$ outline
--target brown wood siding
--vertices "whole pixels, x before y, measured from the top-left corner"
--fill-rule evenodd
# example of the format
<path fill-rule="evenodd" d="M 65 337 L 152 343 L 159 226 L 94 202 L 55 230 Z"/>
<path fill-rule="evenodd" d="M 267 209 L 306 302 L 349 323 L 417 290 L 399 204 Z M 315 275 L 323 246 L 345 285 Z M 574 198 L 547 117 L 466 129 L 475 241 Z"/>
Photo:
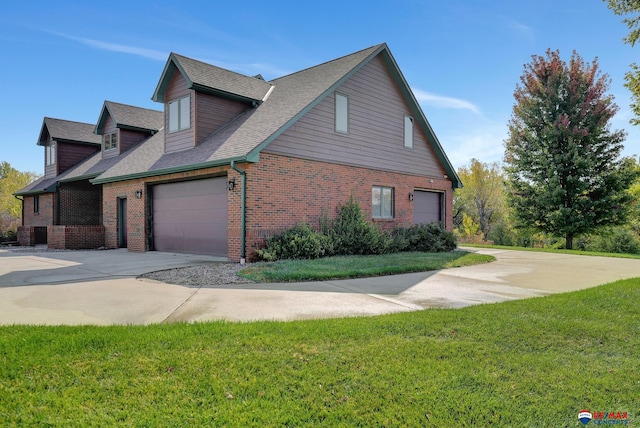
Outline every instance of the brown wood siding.
<path fill-rule="evenodd" d="M 103 125 L 102 142 L 102 158 L 111 158 L 119 155 L 120 139 L 121 138 L 118 134 L 118 149 L 104 150 L 104 135 L 109 134 L 114 132 L 118 132 L 120 134 L 115 122 L 108 114 Z"/>
<path fill-rule="evenodd" d="M 170 152 L 188 149 L 195 146 L 195 129 L 194 125 L 195 121 L 194 106 L 195 100 L 194 91 L 187 88 L 187 83 L 179 71 L 175 71 L 172 77 L 165 95 L 165 101 L 164 105 L 165 113 L 165 152 Z M 188 95 L 191 95 L 191 125 L 188 129 L 176 132 L 169 133 L 168 112 L 168 102 Z"/>
<path fill-rule="evenodd" d="M 121 129 L 120 132 L 120 141 L 119 145 L 120 149 L 120 154 L 128 150 L 150 136 L 150 134 L 144 132 L 140 132 L 131 130 Z"/>
<path fill-rule="evenodd" d="M 249 107 L 245 104 L 236 101 L 228 100 L 208 94 L 197 93 L 195 97 L 196 99 L 196 117 L 197 143 L 201 142 L 218 129 Z"/>
<path fill-rule="evenodd" d="M 68 169 L 76 165 L 91 155 L 99 151 L 101 147 L 92 145 L 82 144 L 67 143 L 57 142 L 57 156 L 56 160 L 58 168 L 58 174 L 61 174 Z"/>
<path fill-rule="evenodd" d="M 47 165 L 47 154 L 46 156 L 47 147 L 54 142 L 50 136 L 47 131 L 45 142 L 43 148 L 43 161 L 45 174 L 45 178 L 54 178 L 57 174 L 57 163 L 51 165 Z M 57 157 L 56 160 L 57 161 Z"/>
<path fill-rule="evenodd" d="M 445 173 L 424 133 L 416 124 L 414 128 L 414 148 L 404 148 L 404 115 L 413 116 L 398 87 L 392 78 L 386 65 L 382 59 L 375 58 L 336 90 L 349 97 L 349 134 L 335 133 L 334 114 L 335 95 L 331 94 L 267 147 L 264 152 L 378 169 L 401 172 L 423 176 L 442 178 Z"/>

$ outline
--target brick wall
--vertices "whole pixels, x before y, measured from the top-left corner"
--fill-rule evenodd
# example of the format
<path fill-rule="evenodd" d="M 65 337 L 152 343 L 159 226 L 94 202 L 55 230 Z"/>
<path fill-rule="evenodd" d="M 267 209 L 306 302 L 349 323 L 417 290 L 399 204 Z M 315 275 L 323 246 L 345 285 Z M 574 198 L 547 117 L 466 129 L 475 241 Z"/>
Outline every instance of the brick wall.
<path fill-rule="evenodd" d="M 255 248 L 262 247 L 265 238 L 303 221 L 316 227 L 323 212 L 327 212 L 330 217 L 334 217 L 338 205 L 347 203 L 352 194 L 368 218 L 386 228 L 413 224 L 413 204 L 408 195 L 417 189 L 444 191 L 445 197 L 446 228 L 452 230 L 452 189 L 450 180 L 436 177 L 423 177 L 336 164 L 313 161 L 262 153 L 258 164 L 242 165 L 247 172 L 247 260 L 255 259 Z M 390 220 L 373 220 L 371 214 L 371 190 L 374 185 L 392 187 L 394 191 L 394 218 Z M 238 260 L 240 255 L 240 186 L 229 197 L 229 260 Z M 238 173 L 230 170 L 229 176 L 239 182 Z"/>
<path fill-rule="evenodd" d="M 48 242 L 48 247 L 52 249 L 96 249 L 104 246 L 105 228 L 99 225 L 79 225 L 75 226 L 50 226 L 47 228 Z"/>
<path fill-rule="evenodd" d="M 24 226 L 48 226 L 54 224 L 55 214 L 55 193 L 44 193 L 38 195 L 39 199 L 39 208 L 38 212 L 34 212 L 34 201 L 35 197 L 34 195 L 24 196 L 23 203 L 23 222 Z"/>
<path fill-rule="evenodd" d="M 101 185 L 93 185 L 87 180 L 77 182 L 65 183 L 60 184 L 59 191 L 59 218 L 58 223 L 62 225 L 100 225 L 102 222 L 102 207 L 101 203 L 102 193 Z"/>

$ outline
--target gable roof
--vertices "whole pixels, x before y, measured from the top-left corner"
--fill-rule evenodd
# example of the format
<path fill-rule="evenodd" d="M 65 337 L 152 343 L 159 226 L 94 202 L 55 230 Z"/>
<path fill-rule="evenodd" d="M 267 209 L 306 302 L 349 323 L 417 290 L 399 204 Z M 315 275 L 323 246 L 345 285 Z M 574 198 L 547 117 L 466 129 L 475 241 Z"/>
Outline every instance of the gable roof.
<path fill-rule="evenodd" d="M 101 137 L 93 133 L 94 125 L 86 123 L 65 120 L 45 117 L 42 126 L 37 145 L 45 145 L 46 140 L 45 135 L 45 131 L 49 134 L 53 140 L 76 143 L 96 145 L 101 145 Z"/>
<path fill-rule="evenodd" d="M 276 79 L 268 83 L 272 88 L 266 101 L 255 107 L 244 111 L 192 149 L 164 154 L 162 145 L 155 139 L 150 139 L 120 163 L 92 181 L 102 183 L 197 169 L 243 161 L 256 162 L 262 150 L 375 57 L 381 54 L 411 108 L 414 116 L 428 137 L 439 160 L 455 188 L 462 185 L 456 173 L 405 80 L 385 43 Z M 166 68 L 158 88 L 166 78 Z M 154 148 L 142 148 L 147 145 L 156 144 Z M 157 88 L 154 100 L 159 94 Z"/>
<path fill-rule="evenodd" d="M 98 120 L 94 130 L 95 134 L 102 134 L 104 126 L 107 116 L 111 116 L 117 128 L 154 133 L 164 126 L 164 112 L 162 111 L 148 109 L 109 101 L 105 101 Z"/>
<path fill-rule="evenodd" d="M 187 83 L 187 87 L 194 90 L 236 100 L 260 104 L 265 98 L 273 86 L 259 77 L 250 77 L 173 53 L 171 53 L 164 69 L 157 87 L 151 99 L 158 102 L 165 102 L 165 93 L 173 75 L 177 71 L 181 73 Z"/>

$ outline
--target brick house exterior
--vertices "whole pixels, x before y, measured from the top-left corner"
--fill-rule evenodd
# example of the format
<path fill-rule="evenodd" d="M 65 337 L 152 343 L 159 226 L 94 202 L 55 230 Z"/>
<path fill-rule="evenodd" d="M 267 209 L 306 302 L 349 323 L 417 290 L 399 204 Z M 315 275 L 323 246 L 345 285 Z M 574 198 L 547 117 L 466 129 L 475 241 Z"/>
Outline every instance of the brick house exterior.
<path fill-rule="evenodd" d="M 89 184 L 101 190 L 99 214 L 94 210 L 65 221 L 72 223 L 99 217 L 106 248 L 124 247 L 136 252 L 153 250 L 204 253 L 222 256 L 231 261 L 254 260 L 255 249 L 263 245 L 265 238 L 303 221 L 314 226 L 324 212 L 333 215 L 336 207 L 354 197 L 372 221 L 386 228 L 426 221 L 438 221 L 451 230 L 453 189 L 462 185 L 385 43 L 271 81 L 243 75 L 172 53 L 164 68 L 152 99 L 164 105 L 160 124 L 144 127 L 147 133 L 134 138 L 124 132 L 139 131 L 141 126 L 121 126 L 118 134 L 113 137 L 114 130 L 141 111 L 105 103 L 95 131 L 103 140 L 101 167 L 78 166 L 86 171 L 75 175 L 89 181 L 72 185 L 69 177 L 60 181 L 59 199 L 70 205 L 83 203 L 65 195 L 66 190 L 89 191 Z M 114 138 L 121 146 L 111 146 Z"/>

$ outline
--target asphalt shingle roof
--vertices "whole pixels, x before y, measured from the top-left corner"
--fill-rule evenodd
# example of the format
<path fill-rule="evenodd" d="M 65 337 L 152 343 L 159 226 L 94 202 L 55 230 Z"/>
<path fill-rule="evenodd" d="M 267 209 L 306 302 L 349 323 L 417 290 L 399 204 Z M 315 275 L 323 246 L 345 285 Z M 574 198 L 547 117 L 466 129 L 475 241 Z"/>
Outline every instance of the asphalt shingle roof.
<path fill-rule="evenodd" d="M 45 117 L 43 123 L 42 129 L 38 143 L 39 145 L 43 145 L 43 135 L 45 127 L 53 139 L 58 141 L 62 140 L 80 143 L 101 144 L 101 136 L 94 134 L 94 125 L 90 124 L 65 120 Z"/>
<path fill-rule="evenodd" d="M 101 133 L 106 117 L 107 112 L 116 124 L 116 127 L 121 128 L 136 129 L 146 131 L 155 132 L 164 126 L 164 111 L 154 110 L 108 101 L 105 101 L 98 123 L 95 127 L 96 133 Z"/>

